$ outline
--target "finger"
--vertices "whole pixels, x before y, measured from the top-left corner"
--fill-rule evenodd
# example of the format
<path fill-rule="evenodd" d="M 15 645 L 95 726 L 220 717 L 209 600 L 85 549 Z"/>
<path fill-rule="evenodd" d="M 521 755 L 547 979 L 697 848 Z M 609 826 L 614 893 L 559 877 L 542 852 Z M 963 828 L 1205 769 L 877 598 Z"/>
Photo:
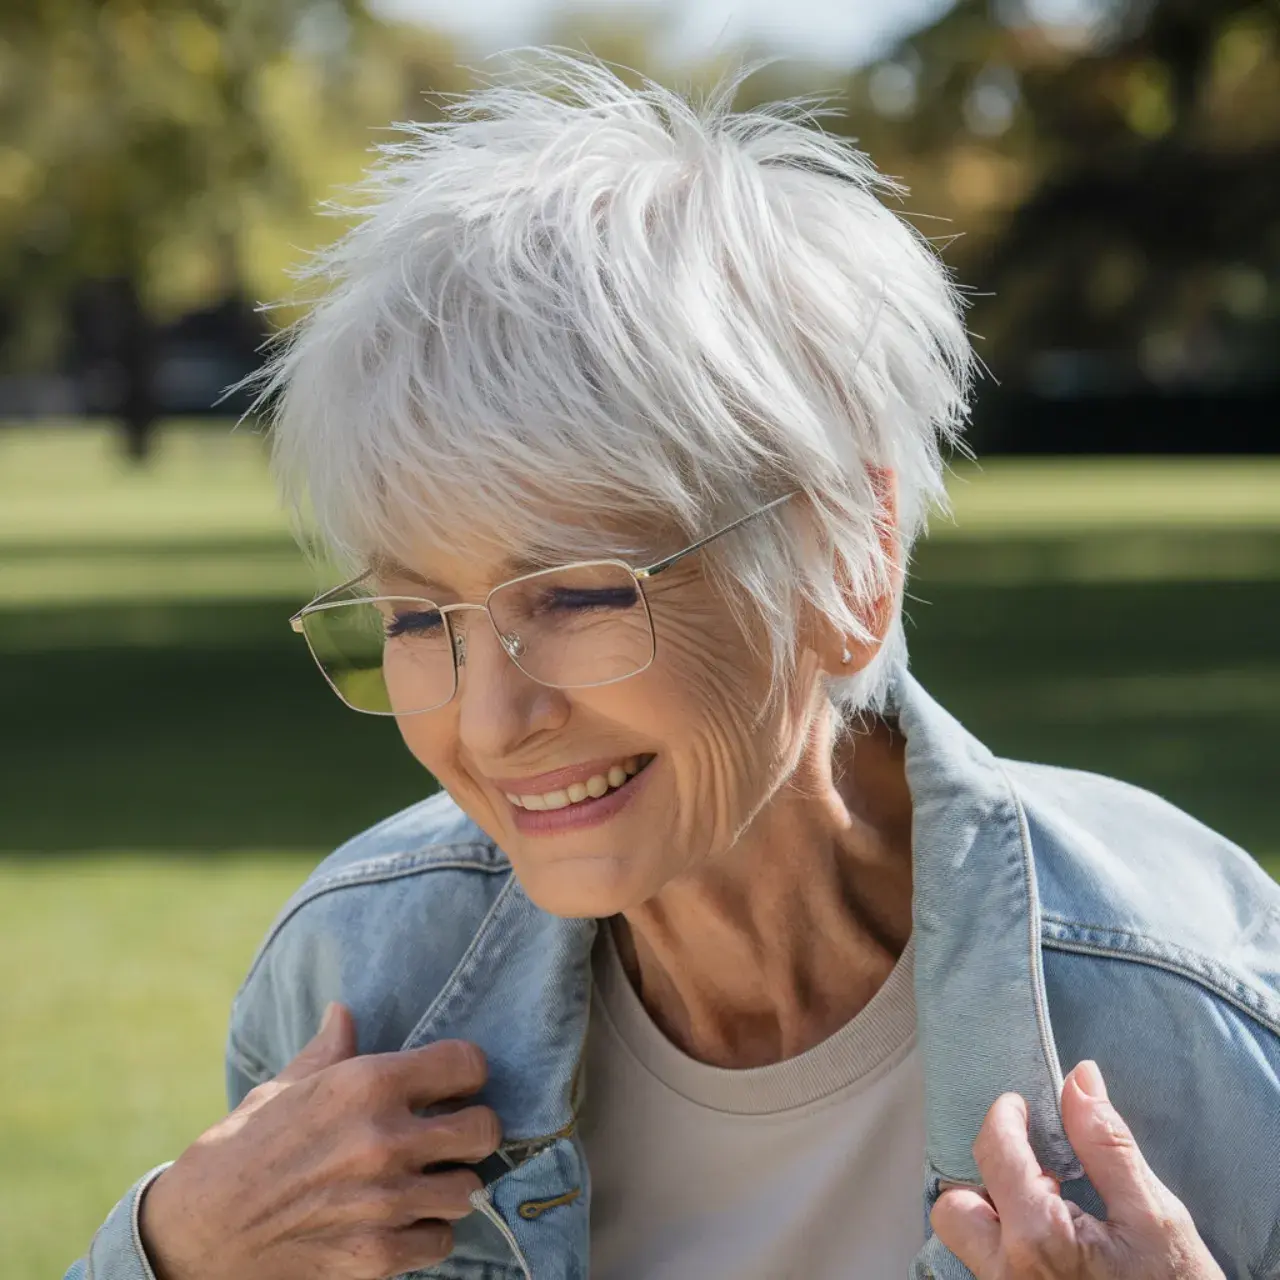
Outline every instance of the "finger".
<path fill-rule="evenodd" d="M 1015 1215 L 1025 1216 L 1037 1202 L 1058 1194 L 1059 1187 L 1056 1180 L 1043 1172 L 1029 1143 L 1027 1110 L 1024 1099 L 1015 1093 L 998 1097 L 988 1112 L 973 1149 L 984 1184 L 1000 1217 L 1006 1221 Z"/>
<path fill-rule="evenodd" d="M 435 1172 L 406 1179 L 404 1201 L 409 1222 L 426 1219 L 455 1221 L 469 1215 L 474 1210 L 469 1197 L 485 1185 L 475 1170 L 459 1168 Z"/>
<path fill-rule="evenodd" d="M 960 1188 L 944 1192 L 936 1202 L 930 1216 L 930 1221 L 934 1231 L 950 1251 L 980 1280 L 995 1274 L 995 1265 L 1000 1252 L 1001 1230 L 999 1217 L 989 1201 L 975 1190 Z"/>
<path fill-rule="evenodd" d="M 411 1163 L 419 1169 L 432 1164 L 447 1162 L 475 1163 L 494 1153 L 501 1144 L 502 1136 L 500 1121 L 493 1109 L 483 1106 L 470 1106 L 454 1112 L 415 1121 L 410 1136 L 408 1153 Z"/>
<path fill-rule="evenodd" d="M 453 1251 L 453 1227 L 447 1222 L 427 1220 L 375 1236 L 377 1247 L 370 1259 L 377 1267 L 380 1280 L 393 1280 L 402 1273 L 427 1269 L 443 1261 Z"/>
<path fill-rule="evenodd" d="M 1109 1100 L 1102 1074 L 1096 1063 L 1087 1060 L 1077 1065 L 1063 1084 L 1062 1113 L 1065 1131 L 1087 1175 L 1106 1206 L 1108 1220 L 1118 1225 L 1139 1226 L 1160 1215 L 1164 1198 L 1171 1195 L 1150 1169 L 1129 1128 Z"/>
<path fill-rule="evenodd" d="M 278 1083 L 294 1083 L 339 1062 L 356 1056 L 357 1048 L 354 1019 L 349 1009 L 340 1003 L 331 1002 L 326 1008 L 319 1030 L 275 1078 Z"/>
<path fill-rule="evenodd" d="M 384 1067 L 391 1087 L 397 1090 L 411 1107 L 425 1106 L 450 1098 L 467 1097 L 479 1091 L 487 1081 L 488 1074 L 485 1056 L 476 1044 L 461 1040 L 443 1040 L 415 1049 L 384 1055 Z"/>

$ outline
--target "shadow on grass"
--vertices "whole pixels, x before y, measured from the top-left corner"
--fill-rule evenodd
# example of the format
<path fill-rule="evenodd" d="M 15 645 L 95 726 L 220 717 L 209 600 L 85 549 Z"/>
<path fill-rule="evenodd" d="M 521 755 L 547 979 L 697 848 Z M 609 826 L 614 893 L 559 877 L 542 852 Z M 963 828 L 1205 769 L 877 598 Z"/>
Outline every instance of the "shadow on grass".
<path fill-rule="evenodd" d="M 155 851 L 326 847 L 435 789 L 433 781 L 408 754 L 392 721 L 350 713 L 326 688 L 303 643 L 287 626 L 290 602 L 32 610 L 0 616 L 0 720 L 8 727 L 0 746 L 0 847 L 11 850 L 73 851 L 108 847 Z"/>
<path fill-rule="evenodd" d="M 324 849 L 434 789 L 388 721 L 349 713 L 329 692 L 285 620 L 294 602 L 268 602 L 34 609 L 0 613 L 0 851 Z M 914 584 L 910 607 L 913 668 L 935 696 L 1000 754 L 1098 770 L 1152 788 L 1257 853 L 1280 853 L 1280 812 L 1273 800 L 1280 756 L 1280 581 L 1022 585 L 961 583 L 925 575 Z"/>

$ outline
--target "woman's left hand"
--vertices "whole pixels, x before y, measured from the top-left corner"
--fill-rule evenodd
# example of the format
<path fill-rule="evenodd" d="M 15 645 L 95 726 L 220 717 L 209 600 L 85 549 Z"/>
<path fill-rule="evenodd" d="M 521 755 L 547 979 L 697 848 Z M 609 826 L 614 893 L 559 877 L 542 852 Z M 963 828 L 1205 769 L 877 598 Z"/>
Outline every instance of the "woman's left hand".
<path fill-rule="evenodd" d="M 1026 1102 L 1016 1094 L 1004 1094 L 990 1108 L 973 1150 L 988 1194 L 964 1188 L 945 1191 L 932 1210 L 931 1221 L 936 1234 L 979 1280 L 1224 1280 L 1223 1274 L 1201 1239 L 1186 1207 L 1152 1172 L 1128 1128 L 1108 1099 L 1097 1064 L 1084 1061 L 1067 1077 L 1061 1098 L 1065 1131 L 1089 1179 L 1107 1207 L 1108 1221 L 1101 1222 L 1061 1196 L 1058 1181 L 1042 1171 L 1028 1142 Z"/>

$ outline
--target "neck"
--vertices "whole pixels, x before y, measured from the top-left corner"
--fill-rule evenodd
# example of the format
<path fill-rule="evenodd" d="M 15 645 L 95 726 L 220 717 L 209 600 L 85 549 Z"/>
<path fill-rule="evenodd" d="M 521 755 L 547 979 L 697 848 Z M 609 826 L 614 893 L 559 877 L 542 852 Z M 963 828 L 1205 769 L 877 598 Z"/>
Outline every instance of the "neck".
<path fill-rule="evenodd" d="M 911 800 L 904 769 L 904 739 L 885 722 L 875 721 L 833 745 L 829 722 L 812 736 L 793 775 L 725 856 L 668 886 L 652 899 L 611 920 L 623 965 L 651 1016 L 669 1039 L 694 1059 L 730 1069 L 761 1066 L 798 1055 L 830 1036 L 866 1006 L 899 958 L 911 932 Z"/>

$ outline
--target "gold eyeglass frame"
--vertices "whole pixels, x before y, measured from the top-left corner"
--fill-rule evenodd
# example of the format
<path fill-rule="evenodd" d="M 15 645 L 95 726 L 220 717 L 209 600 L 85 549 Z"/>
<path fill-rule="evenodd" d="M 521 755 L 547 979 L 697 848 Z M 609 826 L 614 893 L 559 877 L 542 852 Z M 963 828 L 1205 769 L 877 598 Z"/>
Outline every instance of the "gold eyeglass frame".
<path fill-rule="evenodd" d="M 619 559 L 608 558 L 574 562 L 521 575 L 493 587 L 481 603 L 461 602 L 442 606 L 426 597 L 394 595 L 374 596 L 351 600 L 334 598 L 363 582 L 374 570 L 368 569 L 319 595 L 289 618 L 290 629 L 302 635 L 314 660 L 327 684 L 347 707 L 359 713 L 378 716 L 396 716 L 426 714 L 448 704 L 457 693 L 460 669 L 466 661 L 466 634 L 455 629 L 450 615 L 466 611 L 484 612 L 498 640 L 514 665 L 528 678 L 545 687 L 569 689 L 602 687 L 629 679 L 646 671 L 654 661 L 657 645 L 651 610 L 642 583 L 753 519 L 786 503 L 801 491 L 795 490 L 741 517 L 680 550 L 648 566 L 636 568 Z M 496 593 L 514 585 L 567 570 L 607 565 L 622 568 L 634 579 L 646 615 L 651 641 L 650 655 L 644 665 L 631 672 L 602 681 L 566 685 L 542 680 L 527 671 L 518 661 L 524 645 L 518 634 L 501 632 L 488 604 Z M 429 707 L 406 712 L 370 710 L 350 703 L 328 674 L 307 633 L 304 620 L 312 614 L 356 604 L 376 604 L 383 600 L 427 605 L 442 616 L 450 646 L 453 670 L 452 689 L 447 697 Z"/>

